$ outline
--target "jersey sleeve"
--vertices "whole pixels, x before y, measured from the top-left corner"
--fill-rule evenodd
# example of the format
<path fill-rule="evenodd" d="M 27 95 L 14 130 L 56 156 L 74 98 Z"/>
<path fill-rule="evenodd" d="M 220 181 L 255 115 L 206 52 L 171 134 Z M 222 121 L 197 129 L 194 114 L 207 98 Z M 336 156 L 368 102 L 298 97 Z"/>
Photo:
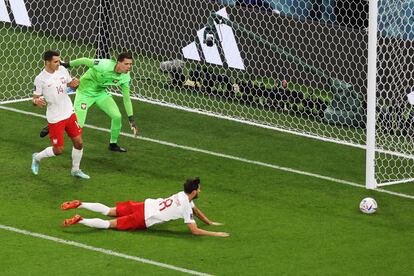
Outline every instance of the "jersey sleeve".
<path fill-rule="evenodd" d="M 128 117 L 133 115 L 133 111 L 132 104 L 130 97 L 130 92 L 129 83 L 128 83 L 121 86 L 121 90 L 123 95 L 123 102 L 125 109 L 126 113 Z"/>
<path fill-rule="evenodd" d="M 190 201 L 190 204 L 191 208 L 195 208 L 195 205 L 193 201 Z"/>
<path fill-rule="evenodd" d="M 69 72 L 65 67 L 61 66 L 59 67 L 62 68 L 62 72 L 65 78 L 68 83 L 72 81 L 73 78 L 71 76 Z"/>
<path fill-rule="evenodd" d="M 41 78 L 40 80 L 39 76 L 35 78 L 34 83 L 34 89 L 33 94 L 38 95 L 39 95 L 39 96 L 43 94 L 42 83 Z"/>
<path fill-rule="evenodd" d="M 85 65 L 89 67 L 90 68 L 95 67 L 93 66 L 99 63 L 99 60 L 97 60 L 86 58 L 79 58 L 74 60 L 73 60 L 69 62 L 71 68 L 72 67 L 77 67 L 83 65 Z"/>
<path fill-rule="evenodd" d="M 192 223 L 196 223 L 193 217 L 193 213 L 191 205 L 191 204 L 192 203 L 188 204 L 186 208 L 184 208 L 183 213 L 183 218 L 185 223 L 187 224 Z"/>

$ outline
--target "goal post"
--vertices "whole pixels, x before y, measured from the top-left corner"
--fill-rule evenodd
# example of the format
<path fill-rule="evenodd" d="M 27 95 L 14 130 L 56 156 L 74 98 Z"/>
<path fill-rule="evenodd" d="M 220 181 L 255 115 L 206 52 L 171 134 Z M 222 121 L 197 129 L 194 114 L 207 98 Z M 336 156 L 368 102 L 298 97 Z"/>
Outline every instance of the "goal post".
<path fill-rule="evenodd" d="M 377 188 L 377 182 L 375 176 L 375 157 L 376 137 L 375 133 L 376 127 L 376 108 L 377 64 L 377 47 L 378 17 L 378 0 L 369 0 L 369 16 L 368 39 L 368 72 L 367 95 L 367 109 L 366 140 L 366 189 L 373 189 Z"/>
<path fill-rule="evenodd" d="M 414 182 L 414 146 L 413 142 L 414 126 L 413 121 L 414 117 L 413 106 L 408 100 L 408 95 L 414 88 L 414 5 L 414 1 L 400 1 L 370 0 L 370 23 L 369 36 L 373 38 L 369 47 L 369 53 L 371 60 L 369 64 L 368 91 L 367 117 L 370 117 L 370 121 L 367 125 L 367 180 L 366 184 L 368 188 L 373 187 L 381 187 L 403 183 Z M 375 179 L 371 179 L 373 172 Z M 374 166 L 371 165 L 374 159 Z"/>
<path fill-rule="evenodd" d="M 42 54 L 48 48 L 59 50 L 65 61 L 80 57 L 115 58 L 120 51 L 131 51 L 134 55 L 131 89 L 133 98 L 150 103 L 173 107 L 340 144 L 366 149 L 366 188 L 371 189 L 387 185 L 412 181 L 414 177 L 414 148 L 411 141 L 414 136 L 414 112 L 407 100 L 407 90 L 414 88 L 414 28 L 414 2 L 393 0 L 320 0 L 283 1 L 275 0 L 252 1 L 236 0 L 179 0 L 175 1 L 77 0 L 38 1 L 33 0 L 0 0 L 0 60 L 4 65 L 0 73 L 0 103 L 18 102 L 31 97 L 33 79 L 43 67 Z M 72 75 L 79 77 L 87 68 L 71 70 Z"/>

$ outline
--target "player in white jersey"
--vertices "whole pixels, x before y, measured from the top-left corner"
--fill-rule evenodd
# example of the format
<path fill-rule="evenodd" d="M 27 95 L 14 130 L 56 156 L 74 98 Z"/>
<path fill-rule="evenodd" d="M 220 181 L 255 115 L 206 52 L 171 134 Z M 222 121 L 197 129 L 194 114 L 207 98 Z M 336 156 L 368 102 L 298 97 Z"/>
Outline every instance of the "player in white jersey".
<path fill-rule="evenodd" d="M 61 205 L 61 210 L 66 210 L 78 208 L 85 209 L 103 214 L 109 216 L 116 217 L 116 219 L 108 220 L 103 220 L 98 218 L 86 219 L 78 215 L 68 219 L 64 220 L 63 225 L 68 226 L 76 224 L 82 224 L 93 228 L 127 230 L 146 229 L 154 225 L 172 220 L 183 219 L 185 224 L 187 225 L 192 234 L 197 235 L 228 237 L 230 233 L 222 232 L 214 232 L 205 230 L 198 228 L 193 216 L 193 214 L 206 224 L 218 226 L 223 224 L 212 221 L 205 216 L 201 210 L 196 207 L 193 200 L 196 199 L 201 191 L 199 178 L 185 180 L 184 186 L 184 191 L 179 192 L 167 198 L 147 199 L 143 202 L 128 201 L 124 202 L 118 202 L 115 207 L 111 208 L 101 203 L 90 203 L 77 200 L 66 202 Z"/>
<path fill-rule="evenodd" d="M 34 175 L 37 175 L 39 171 L 40 161 L 44 158 L 55 156 L 63 153 L 64 145 L 64 131 L 71 138 L 73 146 L 72 151 L 72 167 L 71 174 L 73 176 L 89 180 L 89 176 L 82 172 L 79 167 L 83 153 L 82 129 L 78 124 L 71 100 L 66 91 L 68 86 L 75 89 L 79 84 L 79 79 L 72 79 L 66 68 L 60 65 L 60 54 L 55 51 L 49 50 L 44 53 L 45 66 L 41 73 L 36 77 L 34 82 L 35 88 L 34 88 L 32 101 L 35 106 L 42 107 L 47 106 L 46 116 L 50 130 L 49 134 L 52 146 L 46 148 L 42 151 L 32 155 L 32 164 L 31 168 Z"/>

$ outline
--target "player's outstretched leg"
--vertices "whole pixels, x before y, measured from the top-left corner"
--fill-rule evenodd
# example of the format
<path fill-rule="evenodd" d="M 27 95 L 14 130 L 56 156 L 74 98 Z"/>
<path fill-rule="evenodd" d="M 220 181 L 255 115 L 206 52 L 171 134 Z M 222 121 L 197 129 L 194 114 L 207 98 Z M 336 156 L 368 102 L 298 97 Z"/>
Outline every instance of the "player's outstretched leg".
<path fill-rule="evenodd" d="M 78 223 L 93 228 L 103 229 L 116 228 L 117 226 L 116 220 L 105 220 L 97 218 L 87 219 L 85 219 L 79 215 L 75 215 L 75 216 L 69 219 L 65 219 L 62 224 L 65 227 L 67 227 Z"/>
<path fill-rule="evenodd" d="M 38 174 L 40 163 L 41 162 L 36 159 L 36 155 L 39 153 L 33 153 L 32 156 L 32 161 L 31 168 L 32 172 L 34 175 L 38 175 Z"/>
<path fill-rule="evenodd" d="M 116 216 L 116 208 L 111 208 L 103 204 L 99 203 L 82 202 L 78 200 L 73 200 L 71 201 L 65 202 L 61 204 L 61 209 L 63 210 L 76 209 L 74 208 L 86 209 L 91 211 L 100 213 L 104 215 L 112 216 Z"/>
<path fill-rule="evenodd" d="M 83 217 L 82 217 L 79 215 L 75 215 L 75 216 L 69 219 L 65 219 L 62 224 L 65 227 L 69 227 L 67 226 L 73 225 L 79 223 L 82 219 L 83 221 Z"/>
<path fill-rule="evenodd" d="M 61 204 L 61 208 L 62 210 L 66 210 L 78 208 L 81 204 L 81 201 L 77 200 L 73 200 L 71 201 L 65 202 Z"/>
<path fill-rule="evenodd" d="M 33 153 L 32 158 L 32 162 L 31 169 L 33 174 L 36 175 L 38 174 L 39 169 L 40 165 L 40 161 L 44 158 L 52 157 L 56 155 L 55 154 L 53 148 L 54 147 L 47 147 L 42 151 L 38 153 Z"/>
<path fill-rule="evenodd" d="M 81 135 L 79 135 L 75 137 L 71 137 L 73 145 L 72 152 L 72 164 L 71 175 L 77 177 L 84 179 L 89 179 L 90 177 L 81 170 L 80 169 L 80 165 L 83 154 L 83 143 Z"/>
<path fill-rule="evenodd" d="M 49 134 L 49 129 L 48 125 L 43 128 L 42 129 L 39 134 L 40 138 L 43 138 Z"/>

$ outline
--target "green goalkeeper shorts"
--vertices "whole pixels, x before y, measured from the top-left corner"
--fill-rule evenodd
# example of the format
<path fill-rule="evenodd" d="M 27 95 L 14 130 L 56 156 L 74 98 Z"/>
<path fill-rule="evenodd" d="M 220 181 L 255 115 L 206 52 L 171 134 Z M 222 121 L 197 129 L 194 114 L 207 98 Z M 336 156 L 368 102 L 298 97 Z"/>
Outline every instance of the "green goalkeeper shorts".
<path fill-rule="evenodd" d="M 112 95 L 104 91 L 103 93 L 97 96 L 88 96 L 84 95 L 81 93 L 76 93 L 74 104 L 74 107 L 75 111 L 80 127 L 84 126 L 89 108 L 93 106 L 96 103 L 100 109 L 103 109 L 101 105 L 109 100 L 115 101 L 112 99 Z"/>

